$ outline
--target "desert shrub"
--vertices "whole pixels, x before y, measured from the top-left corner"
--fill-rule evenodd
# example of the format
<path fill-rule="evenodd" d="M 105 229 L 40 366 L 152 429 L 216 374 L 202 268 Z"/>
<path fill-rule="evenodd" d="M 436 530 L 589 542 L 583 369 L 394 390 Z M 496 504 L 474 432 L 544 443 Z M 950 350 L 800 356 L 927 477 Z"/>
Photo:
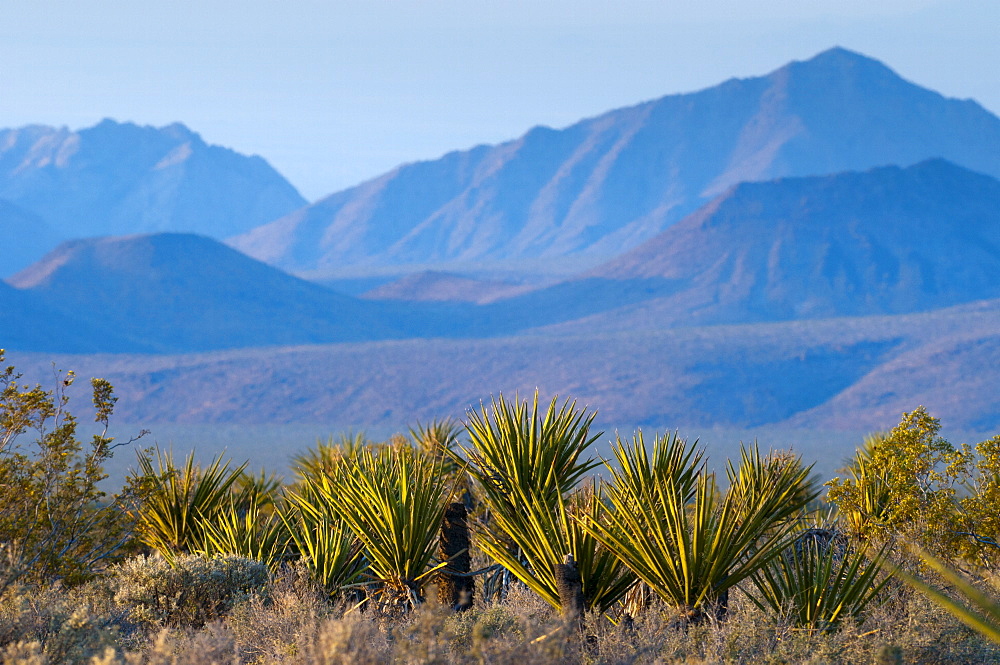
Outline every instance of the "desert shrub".
<path fill-rule="evenodd" d="M 114 645 L 119 633 L 105 615 L 100 614 L 89 604 L 81 601 L 75 590 L 69 591 L 60 584 L 25 587 L 11 587 L 0 601 L 0 650 L 6 650 L 13 660 L 39 658 L 39 662 L 62 663 L 89 663 L 91 657 Z"/>
<path fill-rule="evenodd" d="M 853 537 L 866 541 L 885 541 L 899 538 L 918 544 L 933 554 L 947 558 L 961 557 L 971 564 L 995 568 L 1000 559 L 1000 518 L 996 509 L 1000 496 L 1000 435 L 974 445 L 953 445 L 939 435 L 941 424 L 921 406 L 911 412 L 904 413 L 900 423 L 891 432 L 869 436 L 845 470 L 846 478 L 837 477 L 827 483 L 829 490 L 827 500 L 838 508 L 841 518 Z"/>
<path fill-rule="evenodd" d="M 95 421 L 104 427 L 86 445 L 77 438 L 78 421 L 68 410 L 67 390 L 74 380 L 73 372 L 55 373 L 53 390 L 19 384 L 20 376 L 12 366 L 0 367 L 0 496 L 3 502 L 0 512 L 0 593 L 9 585 L 24 581 L 40 582 L 59 578 L 70 583 L 81 581 L 116 560 L 131 537 L 133 523 L 124 510 L 136 498 L 132 487 L 110 498 L 98 486 L 106 477 L 102 467 L 119 445 L 107 433 L 116 398 L 111 385 L 104 379 L 91 380 Z M 0 348 L 0 364 L 5 356 Z M 21 443 L 30 432 L 29 441 Z"/>
<path fill-rule="evenodd" d="M 322 622 L 329 618 L 342 613 L 343 609 L 339 604 L 331 603 L 325 589 L 313 580 L 309 570 L 301 562 L 282 567 L 272 579 L 265 594 L 259 594 L 236 606 L 225 619 L 233 637 L 239 657 L 243 662 L 264 663 L 288 662 L 301 653 L 304 646 L 302 639 L 317 633 Z"/>
<path fill-rule="evenodd" d="M 115 605 L 127 610 L 129 620 L 140 624 L 171 626 L 198 626 L 223 617 L 237 605 L 265 592 L 268 579 L 268 569 L 264 564 L 240 557 L 230 556 L 211 557 L 188 555 L 179 555 L 171 564 L 159 556 L 141 556 L 128 560 L 109 571 L 108 582 Z"/>
<path fill-rule="evenodd" d="M 846 469 L 848 478 L 837 477 L 826 484 L 830 489 L 826 499 L 837 506 L 853 536 L 865 541 L 881 541 L 901 535 L 915 539 L 939 552 L 953 552 L 958 539 L 955 527 L 958 522 L 956 491 L 967 477 L 972 459 L 968 446 L 955 447 L 939 435 L 940 422 L 929 415 L 922 406 L 904 415 L 901 421 L 890 433 L 869 438 Z"/>

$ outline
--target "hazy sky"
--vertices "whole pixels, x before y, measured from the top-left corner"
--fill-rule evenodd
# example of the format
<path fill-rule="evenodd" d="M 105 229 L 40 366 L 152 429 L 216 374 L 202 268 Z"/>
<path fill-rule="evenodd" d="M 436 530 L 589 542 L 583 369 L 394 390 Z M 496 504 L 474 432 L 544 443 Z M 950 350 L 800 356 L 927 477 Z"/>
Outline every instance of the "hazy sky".
<path fill-rule="evenodd" d="M 803 60 L 837 44 L 880 59 L 908 79 L 949 96 L 975 99 L 995 113 L 1000 111 L 1000 0 L 618 0 L 598 3 L 587 0 L 394 0 L 237 0 L 0 0 L 0 128 L 36 123 L 82 128 L 107 117 L 157 126 L 182 121 L 209 141 L 265 157 L 311 200 L 379 174 L 403 162 L 437 157 L 447 151 L 514 138 L 537 123 L 560 127 L 592 114 L 668 94 L 705 88 L 733 76 L 761 75 L 793 59 Z"/>

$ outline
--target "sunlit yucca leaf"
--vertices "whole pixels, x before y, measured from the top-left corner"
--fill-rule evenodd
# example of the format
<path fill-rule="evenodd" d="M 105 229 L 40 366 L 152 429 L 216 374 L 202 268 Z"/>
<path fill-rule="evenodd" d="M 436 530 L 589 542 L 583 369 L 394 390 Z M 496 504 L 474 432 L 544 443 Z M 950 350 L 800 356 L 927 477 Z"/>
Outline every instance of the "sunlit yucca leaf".
<path fill-rule="evenodd" d="M 379 586 L 375 591 L 381 594 L 383 603 L 407 607 L 423 600 L 423 589 L 429 580 L 429 575 L 444 563 L 436 561 L 441 525 L 450 495 L 447 481 L 438 463 L 405 447 L 389 447 L 375 453 L 365 448 L 337 466 L 329 476 L 329 481 L 319 486 L 320 496 L 349 527 L 363 544 L 364 554 L 369 562 L 369 572 Z"/>
<path fill-rule="evenodd" d="M 336 438 L 331 436 L 325 441 L 318 441 L 315 447 L 303 453 L 293 456 L 292 468 L 295 474 L 301 480 L 311 477 L 317 477 L 332 470 L 342 459 L 353 457 L 359 451 L 374 444 L 362 432 L 342 434 Z"/>
<path fill-rule="evenodd" d="M 460 465 L 455 459 L 453 453 L 458 443 L 459 437 L 463 429 L 462 423 L 450 419 L 434 420 L 425 425 L 418 422 L 415 427 L 409 429 L 410 436 L 418 450 L 423 454 L 441 460 L 445 472 L 450 473 L 457 471 Z"/>
<path fill-rule="evenodd" d="M 776 523 L 786 523 L 791 517 L 800 515 L 803 508 L 819 495 L 820 489 L 810 478 L 812 466 L 806 467 L 802 465 L 801 458 L 786 451 L 774 452 L 763 456 L 755 442 L 752 446 L 741 446 L 739 467 L 734 467 L 731 461 L 727 462 L 727 474 L 730 485 L 727 500 L 743 507 L 748 518 L 757 515 L 766 515 Z"/>
<path fill-rule="evenodd" d="M 202 548 L 204 541 L 204 523 L 215 519 L 228 500 L 230 490 L 245 467 L 246 463 L 235 469 L 230 469 L 230 463 L 217 456 L 205 470 L 195 465 L 193 451 L 187 458 L 182 469 L 176 467 L 171 453 L 157 450 L 155 468 L 153 459 L 142 453 L 137 457 L 141 473 L 140 483 L 147 486 L 148 494 L 138 509 L 138 530 L 142 541 L 170 560 L 177 554 Z"/>
<path fill-rule="evenodd" d="M 363 557 L 361 543 L 347 526 L 335 513 L 330 503 L 322 498 L 319 487 L 329 482 L 326 477 L 312 478 L 297 491 L 285 491 L 285 508 L 278 513 L 295 547 L 315 579 L 333 596 L 346 588 L 359 584 L 362 580 L 367 564 Z"/>
<path fill-rule="evenodd" d="M 599 491 L 572 494 L 580 480 L 600 462 L 582 457 L 599 435 L 591 436 L 589 431 L 594 415 L 576 409 L 575 402 L 566 401 L 559 407 L 553 398 L 545 414 L 540 416 L 537 391 L 533 403 L 517 400 L 509 402 L 501 395 L 492 401 L 492 410 L 470 413 L 468 425 L 471 447 L 462 449 L 469 461 L 469 472 L 478 482 L 489 511 L 489 522 L 477 529 L 478 541 L 482 550 L 554 607 L 559 608 L 560 604 L 553 566 L 563 562 L 566 554 L 572 554 L 582 580 L 584 601 L 588 609 L 606 610 L 621 597 L 634 580 L 619 560 L 584 530 L 574 515 L 598 517 L 601 501 Z"/>
<path fill-rule="evenodd" d="M 273 474 L 269 474 L 263 468 L 257 476 L 244 470 L 234 483 L 233 490 L 235 504 L 238 508 L 245 509 L 254 504 L 258 509 L 266 513 L 272 512 L 282 486 L 282 478 Z"/>
<path fill-rule="evenodd" d="M 209 555 L 232 555 L 239 556 L 263 563 L 273 572 L 285 561 L 291 537 L 282 520 L 272 513 L 262 511 L 257 499 L 251 499 L 247 502 L 238 502 L 237 497 L 231 496 L 229 502 L 215 514 L 214 519 L 201 523 L 204 533 L 202 553 Z"/>
<path fill-rule="evenodd" d="M 698 440 L 689 445 L 686 440 L 680 438 L 676 432 L 654 437 L 651 456 L 645 442 L 643 433 L 639 429 L 627 443 L 618 436 L 612 450 L 616 467 L 604 461 L 616 486 L 627 487 L 630 494 L 639 497 L 644 496 L 652 499 L 651 490 L 664 482 L 673 482 L 685 504 L 694 497 L 698 477 L 704 470 L 704 452 L 698 446 Z"/>
<path fill-rule="evenodd" d="M 509 402 L 501 394 L 492 400 L 490 411 L 484 405 L 480 412 L 469 411 L 467 428 L 471 442 L 471 448 L 461 447 L 470 464 L 470 470 L 488 493 L 499 500 L 516 487 L 526 494 L 542 494 L 548 501 L 556 494 L 566 497 L 586 474 L 600 464 L 599 459 L 580 459 L 601 434 L 590 436 L 590 427 L 596 414 L 577 409 L 575 401 L 566 401 L 557 408 L 557 398 L 553 398 L 544 416 L 540 416 L 537 390 L 532 405 L 517 398 Z"/>
<path fill-rule="evenodd" d="M 506 509 L 493 511 L 491 515 L 493 521 L 489 529 L 479 529 L 479 545 L 486 554 L 506 568 L 554 608 L 561 607 L 553 565 L 561 562 L 566 554 L 572 554 L 581 578 L 585 605 L 588 609 L 607 611 L 620 599 L 636 579 L 617 557 L 582 527 L 581 522 L 587 519 L 599 519 L 602 510 L 599 486 L 576 492 L 567 499 L 557 496 L 553 503 L 544 503 L 539 495 L 522 495 L 518 510 Z M 517 545 L 515 549 L 510 548 L 511 542 Z"/>
<path fill-rule="evenodd" d="M 856 551 L 833 539 L 825 540 L 810 537 L 806 532 L 781 554 L 752 575 L 754 589 L 749 595 L 752 602 L 762 609 L 781 615 L 789 613 L 796 626 L 824 630 L 835 630 L 844 619 L 860 617 L 868 605 L 877 600 L 891 578 L 882 571 L 887 545 L 875 552 Z"/>
<path fill-rule="evenodd" d="M 886 568 L 894 575 L 900 578 L 971 628 L 993 642 L 1000 644 L 1000 601 L 977 588 L 954 569 L 918 546 L 913 545 L 910 549 L 923 559 L 926 565 L 937 573 L 967 599 L 965 603 L 939 590 L 922 580 L 891 563 L 885 563 Z"/>

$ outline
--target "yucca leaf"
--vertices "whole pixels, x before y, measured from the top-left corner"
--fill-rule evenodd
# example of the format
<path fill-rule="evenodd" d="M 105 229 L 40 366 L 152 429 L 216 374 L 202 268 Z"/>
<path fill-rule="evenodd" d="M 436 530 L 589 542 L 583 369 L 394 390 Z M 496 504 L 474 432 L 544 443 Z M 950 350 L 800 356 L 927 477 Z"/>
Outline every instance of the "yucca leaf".
<path fill-rule="evenodd" d="M 920 557 L 926 565 L 937 573 L 967 599 L 966 604 L 944 593 L 892 563 L 886 563 L 885 567 L 895 575 L 923 594 L 971 628 L 995 643 L 1000 643 L 1000 603 L 997 599 L 989 597 L 947 564 L 916 545 L 911 545 L 910 549 Z"/>
<path fill-rule="evenodd" d="M 599 435 L 591 435 L 590 428 L 595 415 L 576 408 L 575 402 L 552 400 L 543 416 L 536 391 L 533 401 L 507 400 L 501 395 L 492 400 L 490 409 L 470 413 L 468 427 L 470 447 L 461 447 L 468 461 L 468 472 L 478 483 L 490 518 L 476 528 L 477 539 L 483 552 L 502 565 L 553 607 L 560 607 L 553 566 L 563 562 L 565 555 L 572 554 L 582 580 L 584 599 L 588 608 L 608 610 L 635 580 L 619 560 L 587 533 L 570 514 L 578 512 L 597 512 L 600 501 L 599 491 L 592 491 L 588 498 L 572 495 L 580 482 L 600 461 L 584 456 Z"/>

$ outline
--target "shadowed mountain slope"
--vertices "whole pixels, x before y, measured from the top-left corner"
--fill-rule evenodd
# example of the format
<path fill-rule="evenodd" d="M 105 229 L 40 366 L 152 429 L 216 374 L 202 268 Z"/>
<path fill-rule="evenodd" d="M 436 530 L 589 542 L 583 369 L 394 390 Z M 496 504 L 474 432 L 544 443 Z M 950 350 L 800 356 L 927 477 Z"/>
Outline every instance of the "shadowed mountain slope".
<path fill-rule="evenodd" d="M 0 130 L 0 196 L 39 216 L 63 238 L 168 231 L 196 232 L 218 238 L 239 233 L 292 211 L 306 203 L 296 190 L 260 157 L 248 157 L 222 147 L 206 144 L 199 135 L 179 124 L 158 128 L 105 120 L 93 127 L 76 131 L 39 126 Z"/>
<path fill-rule="evenodd" d="M 575 282 L 582 298 L 587 284 L 604 284 L 606 302 L 605 312 L 556 330 L 612 329 L 768 321 L 922 311 L 1000 296 L 1000 181 L 936 159 L 907 168 L 885 167 L 864 172 L 739 184 L 681 222 L 615 260 L 594 269 Z M 646 286 L 647 296 L 628 300 L 615 293 L 626 294 Z"/>
<path fill-rule="evenodd" d="M 447 154 L 439 160 L 409 164 L 230 240 L 239 250 L 284 269 L 315 277 L 375 271 L 391 265 L 421 269 L 431 266 L 454 270 L 503 266 L 565 272 L 569 266 L 595 265 L 647 240 L 738 182 L 866 169 L 887 164 L 907 165 L 938 156 L 981 172 L 1000 177 L 1000 120 L 974 102 L 949 99 L 904 80 L 881 63 L 843 49 L 831 49 L 805 62 L 794 62 L 764 77 L 732 80 L 701 92 L 673 95 L 588 119 L 562 130 L 538 127 L 512 142 Z"/>
<path fill-rule="evenodd" d="M 100 353 L 110 349 L 129 350 L 138 350 L 142 348 L 127 339 L 116 330 L 107 328 L 100 323 L 92 323 L 77 316 L 54 310 L 33 294 L 17 290 L 0 279 L 0 349 L 16 349 L 24 351 L 79 353 Z"/>
<path fill-rule="evenodd" d="M 382 304 L 359 301 L 289 275 L 247 257 L 212 239 L 188 234 L 157 234 L 69 241 L 37 263 L 9 279 L 10 284 L 45 307 L 90 326 L 114 333 L 102 350 L 107 352 L 135 350 L 163 352 L 393 338 L 406 335 L 404 317 Z M 122 336 L 129 341 L 124 344 L 114 342 Z"/>
<path fill-rule="evenodd" d="M 15 273 L 38 260 L 59 242 L 59 235 L 54 231 L 39 217 L 5 200 L 0 200 L 0 239 L 2 239 L 2 250 L 0 250 L 0 278 Z"/>
<path fill-rule="evenodd" d="M 421 337 L 497 338 L 532 331 L 547 334 L 587 334 L 591 332 L 914 312 L 1000 296 L 1000 182 L 938 159 L 907 168 L 885 167 L 865 172 L 740 184 L 649 242 L 578 278 L 540 289 L 497 298 L 521 287 L 491 285 L 441 274 L 414 275 L 376 289 L 377 300 L 352 298 L 288 275 L 207 238 L 178 233 L 72 241 L 9 280 L 43 307 L 111 331 L 102 350 L 164 352 Z"/>

